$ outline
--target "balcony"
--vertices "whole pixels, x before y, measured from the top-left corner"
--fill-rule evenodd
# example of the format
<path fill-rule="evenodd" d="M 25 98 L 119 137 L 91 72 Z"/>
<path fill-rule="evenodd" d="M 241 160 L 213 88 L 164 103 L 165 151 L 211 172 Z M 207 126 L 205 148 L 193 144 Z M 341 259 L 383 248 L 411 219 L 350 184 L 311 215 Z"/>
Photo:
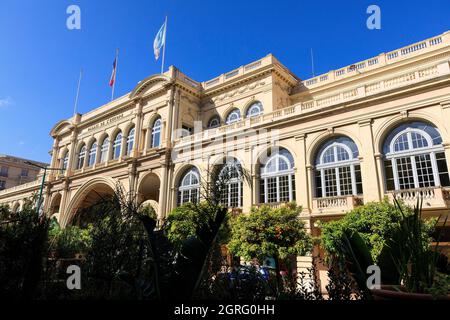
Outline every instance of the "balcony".
<path fill-rule="evenodd" d="M 312 215 L 339 214 L 345 213 L 352 210 L 358 206 L 363 204 L 363 198 L 360 196 L 348 195 L 350 196 L 342 196 L 319 198 L 314 198 L 312 205 Z"/>
<path fill-rule="evenodd" d="M 430 187 L 426 188 L 411 189 L 391 191 L 387 193 L 388 198 L 393 202 L 395 197 L 398 200 L 402 200 L 406 205 L 413 206 L 417 205 L 418 198 L 423 198 L 423 208 L 427 209 L 450 208 L 450 189 L 441 187 Z"/>

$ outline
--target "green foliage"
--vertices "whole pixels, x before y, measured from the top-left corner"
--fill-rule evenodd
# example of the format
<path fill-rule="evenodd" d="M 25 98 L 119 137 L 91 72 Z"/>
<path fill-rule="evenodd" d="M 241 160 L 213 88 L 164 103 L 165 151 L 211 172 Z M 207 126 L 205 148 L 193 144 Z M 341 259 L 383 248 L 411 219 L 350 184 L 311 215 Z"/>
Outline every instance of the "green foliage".
<path fill-rule="evenodd" d="M 180 249 L 183 242 L 190 237 L 198 236 L 201 229 L 207 227 L 211 220 L 215 218 L 215 213 L 220 207 L 207 202 L 202 202 L 199 204 L 187 203 L 172 210 L 167 219 L 164 229 L 167 233 L 167 237 L 176 248 Z M 220 228 L 218 240 L 219 243 L 224 243 L 228 242 L 230 232 L 229 217 L 227 214 L 225 220 Z"/>
<path fill-rule="evenodd" d="M 142 206 L 138 211 L 140 215 L 147 216 L 155 220 L 158 218 L 155 210 L 149 203 L 148 205 Z"/>
<path fill-rule="evenodd" d="M 50 250 L 55 253 L 56 257 L 63 258 L 73 258 L 74 255 L 78 253 L 85 253 L 89 250 L 92 241 L 91 237 L 91 233 L 93 229 L 93 225 L 90 225 L 86 228 L 81 228 L 77 226 L 68 226 L 62 230 L 56 220 L 57 219 L 52 219 L 50 226 L 49 233 Z"/>
<path fill-rule="evenodd" d="M 45 216 L 39 216 L 35 210 L 30 205 L 26 205 L 22 211 L 13 214 L 7 207 L 2 207 L 1 211 L 0 232 L 0 298 L 15 299 L 29 299 L 35 297 L 38 293 L 39 285 L 43 269 L 43 258 L 46 254 L 47 236 L 49 221 Z"/>
<path fill-rule="evenodd" d="M 379 256 L 388 239 L 391 238 L 398 228 L 398 223 L 402 217 L 396 206 L 385 200 L 381 202 L 372 202 L 356 208 L 348 213 L 342 218 L 338 220 L 328 222 L 321 225 L 322 232 L 321 239 L 321 243 L 323 247 L 329 255 L 334 255 L 339 256 L 343 254 L 341 249 L 344 244 L 344 235 L 346 230 L 357 231 L 365 241 L 369 248 L 374 261 L 378 261 Z M 405 213 L 411 214 L 413 210 L 405 206 L 401 205 Z"/>
<path fill-rule="evenodd" d="M 268 206 L 263 206 L 259 208 L 252 208 L 249 215 L 239 215 L 232 224 L 232 234 L 229 246 L 230 251 L 235 255 L 243 257 L 247 261 L 256 258 L 262 261 L 268 257 L 276 257 L 281 259 L 285 259 L 291 255 L 304 255 L 310 251 L 312 247 L 312 240 L 310 236 L 304 228 L 304 223 L 298 218 L 302 207 L 297 207 L 294 203 L 284 207 L 273 209 Z"/>

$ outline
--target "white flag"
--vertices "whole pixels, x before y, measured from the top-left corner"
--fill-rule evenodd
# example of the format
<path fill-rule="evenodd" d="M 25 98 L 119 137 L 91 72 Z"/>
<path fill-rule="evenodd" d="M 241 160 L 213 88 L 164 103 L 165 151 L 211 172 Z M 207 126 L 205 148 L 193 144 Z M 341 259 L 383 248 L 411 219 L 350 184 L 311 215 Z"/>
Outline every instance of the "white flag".
<path fill-rule="evenodd" d="M 158 60 L 160 55 L 160 51 L 161 49 L 165 44 L 166 24 L 166 22 L 164 22 L 157 34 L 154 40 L 153 46 L 154 50 L 155 59 Z"/>

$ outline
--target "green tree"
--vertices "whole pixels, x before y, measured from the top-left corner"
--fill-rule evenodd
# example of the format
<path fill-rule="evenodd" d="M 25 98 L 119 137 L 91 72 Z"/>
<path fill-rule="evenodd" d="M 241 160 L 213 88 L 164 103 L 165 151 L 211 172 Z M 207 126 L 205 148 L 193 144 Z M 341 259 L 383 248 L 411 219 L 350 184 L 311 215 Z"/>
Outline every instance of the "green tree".
<path fill-rule="evenodd" d="M 304 227 L 304 222 L 299 219 L 301 208 L 292 203 L 284 207 L 274 209 L 268 206 L 253 207 L 249 215 L 240 215 L 232 222 L 231 227 L 232 231 L 229 246 L 230 251 L 235 255 L 242 257 L 247 261 L 257 258 L 260 262 L 269 257 L 273 257 L 275 261 L 277 284 L 279 288 L 281 284 L 279 263 L 294 255 L 306 255 L 312 248 L 312 238 L 306 231 Z"/>
<path fill-rule="evenodd" d="M 338 257 L 343 256 L 340 249 L 343 245 L 345 231 L 357 231 L 361 236 L 370 250 L 373 260 L 377 262 L 381 252 L 389 240 L 394 236 L 398 229 L 398 224 L 403 218 L 399 208 L 386 199 L 381 202 L 372 202 L 356 208 L 348 213 L 341 219 L 324 223 L 321 224 L 321 244 L 328 254 Z M 411 215 L 414 210 L 400 203 L 400 207 L 406 215 Z M 424 233 L 428 233 L 432 224 L 428 223 Z"/>

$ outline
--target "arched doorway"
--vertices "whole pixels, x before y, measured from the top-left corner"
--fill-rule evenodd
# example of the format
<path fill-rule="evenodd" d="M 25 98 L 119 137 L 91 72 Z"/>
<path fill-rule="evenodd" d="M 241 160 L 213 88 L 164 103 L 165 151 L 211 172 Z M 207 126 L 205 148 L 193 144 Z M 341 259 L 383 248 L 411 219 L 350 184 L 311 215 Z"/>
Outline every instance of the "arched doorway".
<path fill-rule="evenodd" d="M 114 195 L 115 185 L 114 181 L 111 179 L 99 178 L 90 181 L 83 185 L 76 193 L 70 202 L 64 215 L 61 219 L 61 225 L 64 226 L 71 224 L 79 225 L 83 223 L 82 219 L 86 219 L 86 214 L 84 214 L 87 208 L 90 208 L 104 200 L 110 199 L 110 197 Z M 96 217 L 88 217 L 92 219 Z"/>
<path fill-rule="evenodd" d="M 54 215 L 59 216 L 61 201 L 62 197 L 60 193 L 57 193 L 52 196 L 49 213 L 51 217 L 52 216 Z M 58 216 L 57 218 L 59 218 Z"/>
<path fill-rule="evenodd" d="M 140 180 L 138 188 L 138 192 L 137 197 L 138 203 L 144 206 L 147 205 L 151 205 L 155 210 L 158 216 L 160 215 L 159 208 L 160 184 L 160 180 L 158 176 L 154 173 L 148 173 Z"/>

